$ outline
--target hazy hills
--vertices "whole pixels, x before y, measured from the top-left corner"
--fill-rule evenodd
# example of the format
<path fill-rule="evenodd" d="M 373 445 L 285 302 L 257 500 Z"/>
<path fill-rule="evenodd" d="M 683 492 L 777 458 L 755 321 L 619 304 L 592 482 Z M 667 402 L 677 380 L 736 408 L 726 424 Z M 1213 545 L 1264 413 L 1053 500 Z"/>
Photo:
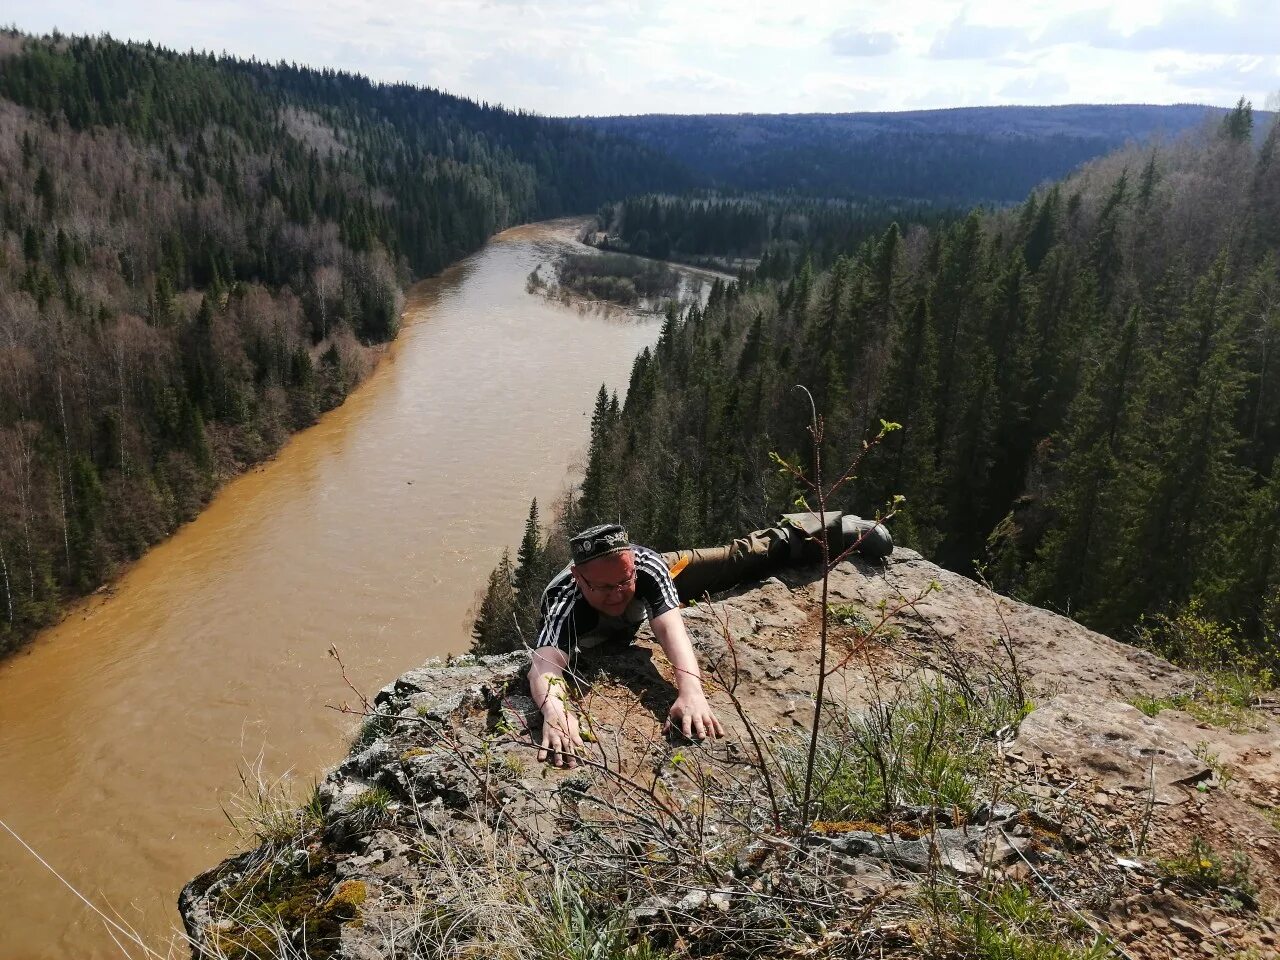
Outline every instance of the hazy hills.
<path fill-rule="evenodd" d="M 1168 106 L 1128 105 L 1080 105 L 1045 107 L 980 107 L 894 113 L 690 115 L 658 115 L 579 118 L 574 122 L 624 136 L 667 154 L 719 188 L 760 191 L 789 190 L 816 196 L 889 196 L 958 205 L 1018 202 L 1043 181 L 1059 179 L 1085 162 L 1133 141 L 1170 140 L 1213 124 L 1227 112 L 1221 108 L 1184 104 Z M 1266 115 L 1259 113 L 1257 129 L 1264 129 Z"/>

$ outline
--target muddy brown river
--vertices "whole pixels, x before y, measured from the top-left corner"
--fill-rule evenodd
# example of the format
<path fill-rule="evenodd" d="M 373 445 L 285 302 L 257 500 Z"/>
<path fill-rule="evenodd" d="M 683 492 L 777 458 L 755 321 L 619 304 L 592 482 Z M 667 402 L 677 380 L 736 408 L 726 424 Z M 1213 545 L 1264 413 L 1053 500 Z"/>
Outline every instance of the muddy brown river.
<path fill-rule="evenodd" d="M 355 722 L 329 707 L 351 698 L 326 650 L 336 644 L 355 683 L 369 692 L 428 657 L 467 649 L 466 613 L 504 546 L 517 542 L 531 496 L 550 507 L 586 446 L 591 408 L 600 382 L 623 390 L 635 353 L 656 340 L 660 322 L 650 315 L 563 306 L 525 291 L 527 274 L 572 241 L 573 225 L 559 222 L 509 229 L 465 261 L 411 290 L 400 337 L 365 384 L 317 425 L 292 438 L 275 460 L 228 484 L 204 513 L 133 566 L 108 594 L 93 598 L 0 667 L 0 817 L 97 907 L 137 929 L 156 952 L 185 958 L 185 947 L 168 945 L 179 925 L 174 903 L 181 884 L 237 848 L 222 811 L 239 786 L 237 770 L 258 759 L 272 776 L 293 770 L 300 791 L 345 752 Z M 0 831 L 0 960 L 144 956 L 115 947 L 103 923 L 9 835 Z"/>

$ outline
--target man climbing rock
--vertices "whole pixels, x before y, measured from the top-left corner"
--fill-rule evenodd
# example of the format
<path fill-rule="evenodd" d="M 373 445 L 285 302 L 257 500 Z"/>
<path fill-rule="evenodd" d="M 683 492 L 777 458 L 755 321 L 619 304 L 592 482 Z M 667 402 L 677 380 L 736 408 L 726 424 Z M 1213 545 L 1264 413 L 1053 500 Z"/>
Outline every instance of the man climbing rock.
<path fill-rule="evenodd" d="M 631 542 L 625 530 L 617 524 L 599 525 L 583 531 L 570 540 L 572 563 L 553 578 L 542 594 L 539 626 L 529 673 L 531 695 L 544 717 L 539 760 L 549 759 L 555 765 L 573 766 L 583 745 L 577 717 L 566 701 L 568 686 L 565 674 L 575 672 L 579 652 L 629 644 L 646 618 L 674 671 L 677 699 L 670 709 L 664 731 L 679 730 L 686 738 L 722 737 L 724 732 L 705 696 L 698 662 L 680 613 L 680 604 L 764 575 L 782 565 L 808 563 L 820 558 L 822 537 L 828 538 L 832 558 L 850 546 L 868 559 L 882 559 L 892 551 L 892 540 L 882 524 L 836 513 L 786 515 L 777 527 L 757 531 L 726 546 L 662 554 Z"/>
<path fill-rule="evenodd" d="M 648 548 L 632 544 L 620 525 L 600 525 L 581 532 L 570 540 L 572 562 L 551 581 L 542 595 L 540 624 L 529 674 L 531 696 L 543 714 L 543 732 L 539 760 L 550 758 L 554 765 L 575 766 L 577 752 L 583 748 L 577 717 L 564 701 L 568 691 L 564 673 L 575 665 L 580 651 L 629 642 L 647 618 L 675 673 L 676 699 L 669 712 L 666 729 L 679 729 L 687 738 L 723 737 L 723 731 L 703 692 L 700 669 L 680 613 L 679 598 L 663 556 Z"/>

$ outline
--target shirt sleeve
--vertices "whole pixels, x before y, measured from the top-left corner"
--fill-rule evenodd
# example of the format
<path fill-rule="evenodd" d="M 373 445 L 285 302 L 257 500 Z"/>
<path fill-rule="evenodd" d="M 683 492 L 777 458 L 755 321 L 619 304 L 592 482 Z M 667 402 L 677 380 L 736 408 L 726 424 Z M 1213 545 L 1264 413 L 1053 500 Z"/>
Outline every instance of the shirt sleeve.
<path fill-rule="evenodd" d="M 579 595 L 575 585 L 571 582 L 566 585 L 550 585 L 543 593 L 540 605 L 540 625 L 534 647 L 557 646 L 567 654 L 572 653 L 571 630 L 575 603 Z"/>
<path fill-rule="evenodd" d="M 649 607 L 649 616 L 651 620 L 679 606 L 678 594 L 665 562 L 659 554 L 646 548 L 636 548 L 637 586 L 638 591 Z"/>

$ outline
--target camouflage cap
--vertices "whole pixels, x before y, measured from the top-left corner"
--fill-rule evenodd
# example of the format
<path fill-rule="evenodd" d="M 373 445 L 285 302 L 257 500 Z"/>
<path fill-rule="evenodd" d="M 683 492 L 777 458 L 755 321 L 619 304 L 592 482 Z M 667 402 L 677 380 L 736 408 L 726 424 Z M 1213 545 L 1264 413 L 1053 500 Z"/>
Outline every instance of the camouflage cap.
<path fill-rule="evenodd" d="M 619 524 L 602 524 L 583 530 L 569 540 L 574 565 L 581 565 L 602 556 L 623 551 L 631 547 L 627 531 Z"/>

